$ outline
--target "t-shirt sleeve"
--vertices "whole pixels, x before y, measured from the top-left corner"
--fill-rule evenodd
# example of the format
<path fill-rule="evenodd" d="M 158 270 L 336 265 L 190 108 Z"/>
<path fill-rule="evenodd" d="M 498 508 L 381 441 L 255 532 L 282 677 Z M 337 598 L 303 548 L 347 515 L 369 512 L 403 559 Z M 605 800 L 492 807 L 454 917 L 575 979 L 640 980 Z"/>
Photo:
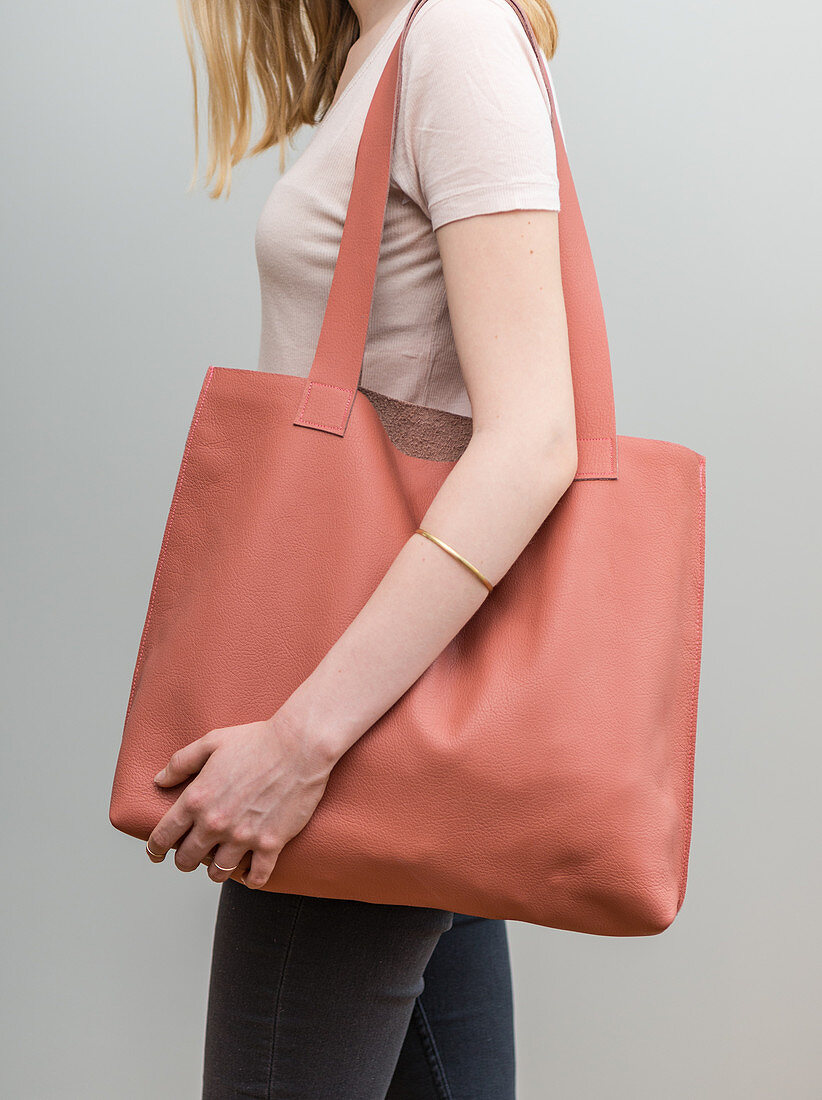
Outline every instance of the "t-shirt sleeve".
<path fill-rule="evenodd" d="M 474 215 L 516 209 L 560 209 L 556 154 L 552 129 L 550 101 L 535 52 L 513 8 L 504 0 L 427 0 L 410 25 L 403 48 L 401 85 L 392 166 L 393 180 L 430 218 L 434 230 L 449 221 Z"/>

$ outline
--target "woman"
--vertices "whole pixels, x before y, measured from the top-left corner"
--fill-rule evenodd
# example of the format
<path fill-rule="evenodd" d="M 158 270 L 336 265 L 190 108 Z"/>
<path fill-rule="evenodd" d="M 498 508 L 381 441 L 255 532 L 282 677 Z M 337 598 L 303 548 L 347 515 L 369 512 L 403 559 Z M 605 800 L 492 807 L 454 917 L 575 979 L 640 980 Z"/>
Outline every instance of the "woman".
<path fill-rule="evenodd" d="M 410 537 L 363 608 L 309 677 L 269 720 L 211 731 L 173 756 L 155 780 L 167 788 L 194 777 L 148 838 L 149 857 L 158 862 L 174 847 L 177 868 L 190 872 L 204 862 L 221 889 L 215 929 L 202 1087 L 205 1100 L 238 1096 L 355 1100 L 389 1097 L 505 1100 L 514 1096 L 513 1014 L 505 922 L 433 909 L 373 904 L 262 891 L 282 848 L 310 820 L 336 762 L 415 681 L 471 617 L 489 592 L 472 570 L 426 537 Z M 453 547 L 492 583 L 502 578 L 571 483 L 577 470 L 575 417 L 558 245 L 559 194 L 548 97 L 532 46 L 508 0 L 425 0 L 407 34 L 385 222 L 360 389 L 384 417 L 398 448 L 436 458 L 455 445 L 460 455 L 419 525 Z M 308 375 L 336 260 L 362 126 L 377 81 L 416 1 L 388 0 L 194 0 L 181 8 L 194 71 L 193 31 L 202 44 L 210 81 L 211 176 L 219 169 L 216 196 L 230 183 L 230 167 L 247 151 L 251 73 L 258 79 L 267 111 L 267 129 L 253 152 L 281 143 L 300 127 L 320 120 L 307 148 L 275 185 L 257 226 L 256 245 L 262 292 L 260 369 Z M 548 59 L 556 47 L 556 25 L 544 0 L 520 0 Z M 438 430 L 421 440 L 400 414 L 410 405 L 425 407 Z M 244 885 L 227 877 L 240 867 Z"/>

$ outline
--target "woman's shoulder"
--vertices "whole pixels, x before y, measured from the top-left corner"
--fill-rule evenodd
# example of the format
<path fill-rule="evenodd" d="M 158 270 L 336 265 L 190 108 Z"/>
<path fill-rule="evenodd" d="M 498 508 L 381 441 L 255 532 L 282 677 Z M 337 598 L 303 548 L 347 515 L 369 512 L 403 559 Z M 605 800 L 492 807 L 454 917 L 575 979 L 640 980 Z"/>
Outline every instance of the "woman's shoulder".
<path fill-rule="evenodd" d="M 458 81 L 473 91 L 478 100 L 493 95 L 509 102 L 523 92 L 533 98 L 538 91 L 547 105 L 548 100 L 536 51 L 513 6 L 506 0 L 426 0 L 409 25 L 403 48 L 403 78 L 408 77 L 417 89 L 427 88 L 430 94 L 441 97 L 451 95 Z M 545 56 L 540 49 L 541 61 L 546 64 Z"/>
<path fill-rule="evenodd" d="M 452 51 L 457 59 L 461 51 L 472 51 L 478 44 L 489 50 L 489 56 L 494 56 L 512 43 L 533 53 L 533 48 L 514 8 L 507 0 L 426 0 L 411 22 L 403 49 L 412 57 L 418 53 L 433 49 L 439 52 Z"/>
<path fill-rule="evenodd" d="M 505 0 L 426 0 L 410 25 L 406 38 L 393 164 L 395 183 L 427 213 L 435 229 L 447 220 L 495 210 L 529 207 L 559 210 L 558 185 L 549 96 L 541 72 L 540 59 L 514 8 Z"/>
<path fill-rule="evenodd" d="M 407 38 L 423 39 L 427 35 L 451 31 L 462 32 L 468 30 L 486 34 L 504 26 L 518 28 L 524 34 L 518 15 L 508 0 L 426 0 L 411 22 Z"/>

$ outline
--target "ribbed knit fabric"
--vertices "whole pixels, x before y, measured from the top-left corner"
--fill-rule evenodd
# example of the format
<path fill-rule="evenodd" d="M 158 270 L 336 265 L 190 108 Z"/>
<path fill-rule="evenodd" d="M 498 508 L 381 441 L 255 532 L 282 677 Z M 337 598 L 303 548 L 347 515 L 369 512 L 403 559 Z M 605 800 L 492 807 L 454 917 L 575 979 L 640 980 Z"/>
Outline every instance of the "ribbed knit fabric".
<path fill-rule="evenodd" d="M 560 209 L 559 194 L 549 101 L 534 51 L 513 9 L 503 0 L 428 0 L 413 20 L 404 47 L 399 115 L 392 156 L 390 186 L 360 387 L 407 402 L 469 416 L 471 409 L 453 339 L 435 230 L 446 222 L 474 215 L 514 209 Z M 353 179 L 356 152 L 368 107 L 385 64 L 402 30 L 414 0 L 408 0 L 315 129 L 308 145 L 274 186 L 258 220 L 255 242 L 263 304 L 259 369 L 304 377 L 311 367 L 331 283 Z"/>

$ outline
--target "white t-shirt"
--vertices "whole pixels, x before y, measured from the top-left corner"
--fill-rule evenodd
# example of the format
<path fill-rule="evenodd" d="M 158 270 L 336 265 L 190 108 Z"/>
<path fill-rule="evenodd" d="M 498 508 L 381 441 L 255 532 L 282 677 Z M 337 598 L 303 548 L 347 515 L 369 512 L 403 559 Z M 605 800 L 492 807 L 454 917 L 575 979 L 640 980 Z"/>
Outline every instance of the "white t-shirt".
<path fill-rule="evenodd" d="M 435 230 L 446 222 L 474 215 L 514 209 L 560 209 L 559 192 L 549 99 L 536 56 L 515 12 L 505 0 L 427 0 L 413 20 L 403 48 L 401 90 L 382 240 L 360 386 L 391 399 L 468 416 L 471 410 L 454 345 Z M 358 145 L 366 114 L 383 68 L 404 26 L 414 0 L 408 0 L 315 129 L 308 145 L 274 186 L 258 220 L 255 242 L 263 304 L 259 369 L 306 377 L 312 364 L 341 239 Z"/>

